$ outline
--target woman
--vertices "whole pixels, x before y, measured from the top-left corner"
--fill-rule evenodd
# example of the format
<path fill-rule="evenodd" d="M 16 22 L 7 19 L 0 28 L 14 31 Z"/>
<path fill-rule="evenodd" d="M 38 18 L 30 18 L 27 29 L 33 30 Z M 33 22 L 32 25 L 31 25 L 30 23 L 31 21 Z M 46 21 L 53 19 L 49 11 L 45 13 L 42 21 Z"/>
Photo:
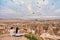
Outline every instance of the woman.
<path fill-rule="evenodd" d="M 14 31 L 13 27 L 11 27 L 9 33 L 10 31 L 10 36 L 14 36 L 15 34 L 14 35 Z"/>

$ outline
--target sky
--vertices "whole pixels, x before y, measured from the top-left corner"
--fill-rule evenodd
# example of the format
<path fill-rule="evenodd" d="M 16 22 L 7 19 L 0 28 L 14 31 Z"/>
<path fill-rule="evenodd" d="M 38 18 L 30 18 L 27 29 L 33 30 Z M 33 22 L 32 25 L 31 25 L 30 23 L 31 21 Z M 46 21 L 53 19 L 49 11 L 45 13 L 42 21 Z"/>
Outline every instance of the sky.
<path fill-rule="evenodd" d="M 19 18 L 24 19 L 59 19 L 60 17 L 60 0 L 0 0 L 0 18 L 18 18 L 21 19 Z"/>

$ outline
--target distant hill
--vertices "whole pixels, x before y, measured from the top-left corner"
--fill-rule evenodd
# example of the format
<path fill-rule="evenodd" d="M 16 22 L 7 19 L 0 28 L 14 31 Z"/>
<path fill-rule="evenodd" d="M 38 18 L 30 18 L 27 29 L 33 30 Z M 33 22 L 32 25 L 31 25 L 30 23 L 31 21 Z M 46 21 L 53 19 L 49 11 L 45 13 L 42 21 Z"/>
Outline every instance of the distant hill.
<path fill-rule="evenodd" d="M 20 22 L 25 20 L 19 19 L 0 19 L 0 22 Z"/>
<path fill-rule="evenodd" d="M 0 22 L 26 22 L 37 21 L 48 21 L 48 20 L 52 21 L 50 20 L 55 21 L 60 21 L 60 19 L 30 19 L 26 20 L 22 19 L 7 19 L 3 18 L 5 19 L 1 18 L 0 17 Z"/>

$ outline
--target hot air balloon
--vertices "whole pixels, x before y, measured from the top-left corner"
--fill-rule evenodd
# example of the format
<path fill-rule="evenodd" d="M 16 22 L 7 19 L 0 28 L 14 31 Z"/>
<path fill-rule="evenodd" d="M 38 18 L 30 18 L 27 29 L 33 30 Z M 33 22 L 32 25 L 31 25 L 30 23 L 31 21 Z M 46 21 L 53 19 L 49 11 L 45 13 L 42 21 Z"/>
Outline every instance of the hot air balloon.
<path fill-rule="evenodd" d="M 36 14 L 34 12 L 31 14 Z"/>
<path fill-rule="evenodd" d="M 44 1 L 46 0 L 42 0 Z"/>
<path fill-rule="evenodd" d="M 51 4 L 54 5 L 54 3 Z"/>

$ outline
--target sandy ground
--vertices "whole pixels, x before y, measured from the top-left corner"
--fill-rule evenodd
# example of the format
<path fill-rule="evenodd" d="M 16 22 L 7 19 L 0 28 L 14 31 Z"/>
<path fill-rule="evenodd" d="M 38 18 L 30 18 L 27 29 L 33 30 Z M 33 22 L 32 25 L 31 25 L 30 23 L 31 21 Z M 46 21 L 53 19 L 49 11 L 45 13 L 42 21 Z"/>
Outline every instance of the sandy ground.
<path fill-rule="evenodd" d="M 6 35 L 2 37 L 0 37 L 0 40 L 27 40 L 27 38 L 23 37 L 25 36 L 19 37 L 13 37 Z"/>

